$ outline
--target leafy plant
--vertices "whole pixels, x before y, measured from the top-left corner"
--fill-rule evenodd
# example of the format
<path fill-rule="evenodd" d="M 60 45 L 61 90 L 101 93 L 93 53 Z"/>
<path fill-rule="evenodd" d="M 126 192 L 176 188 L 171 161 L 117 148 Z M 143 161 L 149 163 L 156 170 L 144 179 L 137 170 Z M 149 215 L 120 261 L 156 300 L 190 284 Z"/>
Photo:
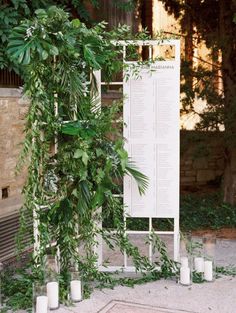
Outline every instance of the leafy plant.
<path fill-rule="evenodd" d="M 236 275 L 236 267 L 231 265 L 229 266 L 224 267 L 222 266 L 220 267 L 216 267 L 216 269 L 217 277 L 221 277 L 220 275 L 230 276 L 235 277 Z"/>
<path fill-rule="evenodd" d="M 15 0 L 13 1 L 4 1 L 1 3 L 0 20 L 0 44 L 1 42 L 0 51 L 0 69 L 6 68 L 10 69 L 14 69 L 17 73 L 20 72 L 21 73 L 20 69 L 16 63 L 12 63 L 7 52 L 7 47 L 12 30 L 15 27 L 23 20 L 33 18 L 37 9 L 48 9 L 51 5 L 56 5 L 64 9 L 69 13 L 71 18 L 79 18 L 89 24 L 93 22 L 90 15 L 90 12 L 87 5 L 89 2 L 93 8 L 99 8 L 99 0 L 87 0 L 86 3 L 82 0 L 75 0 L 69 1 L 62 0 L 58 1 L 52 0 L 47 1 L 43 0 L 34 0 L 30 1 L 24 0 Z M 129 10 L 129 11 L 134 9 L 135 5 L 137 5 L 136 0 L 132 0 L 125 2 L 113 0 L 113 3 L 109 4 L 119 7 L 120 9 Z"/>
<path fill-rule="evenodd" d="M 26 268 L 16 269 L 9 268 L 1 272 L 1 289 L 3 292 L 3 299 L 4 307 L 0 311 L 1 313 L 8 312 L 8 309 L 15 311 L 22 309 L 27 309 L 32 307 L 32 294 L 33 278 L 33 274 L 25 269 Z"/>
<path fill-rule="evenodd" d="M 181 202 L 180 217 L 180 222 L 182 230 L 211 229 L 219 229 L 223 227 L 236 227 L 236 207 L 230 205 L 223 202 L 221 194 L 216 193 L 209 195 L 188 195 L 182 196 Z"/>
<path fill-rule="evenodd" d="M 204 277 L 203 279 L 203 274 L 195 271 L 193 271 L 192 274 L 192 282 L 195 283 L 201 283 L 205 282 Z"/>
<path fill-rule="evenodd" d="M 123 63 L 119 57 L 122 50 L 112 42 L 115 32 L 106 33 L 104 22 L 89 29 L 77 19 L 70 21 L 68 13 L 52 5 L 48 10 L 39 9 L 35 13 L 36 17 L 31 20 L 24 20 L 19 26 L 15 27 L 9 37 L 8 52 L 11 61 L 21 68 L 25 82 L 24 91 L 31 101 L 26 122 L 26 135 L 19 166 L 26 163 L 28 167 L 28 179 L 24 189 L 25 200 L 22 221 L 23 226 L 25 214 L 31 214 L 38 222 L 39 244 L 36 248 L 33 263 L 42 271 L 44 267 L 44 257 L 47 253 L 48 247 L 54 246 L 54 251 L 60 250 L 60 295 L 63 302 L 67 302 L 67 286 L 68 270 L 71 262 L 76 262 L 86 285 L 87 293 L 90 289 L 90 281 L 98 281 L 106 285 L 112 285 L 115 281 L 107 274 L 99 272 L 96 265 L 97 256 L 93 248 L 98 244 L 96 236 L 101 235 L 112 249 L 116 246 L 132 258 L 135 267 L 145 275 L 147 270 L 153 272 L 154 268 L 146 257 L 141 256 L 137 248 L 131 244 L 125 234 L 125 226 L 123 220 L 123 205 L 118 198 L 113 197 L 114 193 L 121 193 L 121 181 L 125 175 L 131 175 L 136 181 L 142 195 L 148 185 L 148 178 L 138 171 L 124 148 L 124 140 L 119 130 L 122 127 L 114 127 L 114 121 L 120 116 L 122 103 L 116 101 L 110 106 L 99 106 L 94 71 L 102 69 L 108 82 L 114 74 L 123 70 Z M 102 229 L 98 225 L 112 213 L 114 217 L 115 233 Z M 163 258 L 165 278 L 173 272 L 168 268 L 173 265 Z M 120 37 L 123 30 L 119 29 L 117 33 Z M 82 249 L 83 253 L 78 253 L 78 246 Z M 157 278 L 163 274 L 151 274 Z M 161 254 L 166 253 L 162 246 Z M 98 209 L 102 207 L 103 213 Z"/>

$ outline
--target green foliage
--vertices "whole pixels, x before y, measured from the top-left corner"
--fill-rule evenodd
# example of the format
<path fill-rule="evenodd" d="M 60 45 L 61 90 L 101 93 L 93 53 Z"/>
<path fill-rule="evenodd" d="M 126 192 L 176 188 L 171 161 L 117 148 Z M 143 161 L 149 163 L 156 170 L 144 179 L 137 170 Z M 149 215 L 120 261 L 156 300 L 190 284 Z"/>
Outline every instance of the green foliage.
<path fill-rule="evenodd" d="M 190 62 L 182 61 L 181 74 L 184 79 L 181 82 L 181 92 L 183 93 L 181 114 L 184 114 L 192 112 L 193 113 L 200 117 L 200 122 L 197 123 L 196 128 L 202 131 L 219 131 L 224 123 L 225 116 L 224 115 L 224 98 L 222 93 L 217 87 L 216 80 L 212 79 L 212 77 L 217 77 L 219 69 L 217 68 L 213 69 L 209 69 L 209 64 L 202 62 L 198 67 L 193 69 L 189 63 Z M 196 101 L 196 97 L 201 100 L 206 101 L 207 105 L 203 112 L 199 113 L 198 107 L 193 107 Z M 194 84 L 192 83 L 194 79 Z"/>
<path fill-rule="evenodd" d="M 165 244 L 160 240 L 154 232 L 153 232 L 146 243 L 152 242 L 153 249 L 153 253 L 159 252 L 159 261 L 152 266 L 146 257 L 142 257 L 136 247 L 132 246 L 126 238 L 122 236 L 119 241 L 118 237 L 114 236 L 113 239 L 119 243 L 123 242 L 122 249 L 126 249 L 128 256 L 132 256 L 134 262 L 141 274 L 134 278 L 125 277 L 116 273 L 98 272 L 93 263 L 89 264 L 80 264 L 83 275 L 84 290 L 83 297 L 88 298 L 94 287 L 99 289 L 108 288 L 113 288 L 117 285 L 132 287 L 138 284 L 142 284 L 148 282 L 157 280 L 162 278 L 166 279 L 175 276 L 175 272 L 177 264 L 169 258 Z M 4 305 L 0 312 L 5 313 L 10 310 L 15 311 L 22 309 L 32 312 L 32 287 L 35 281 L 43 282 L 43 272 L 38 268 L 32 267 L 31 263 L 20 269 L 9 268 L 2 272 L 2 278 L 3 302 Z M 68 299 L 69 277 L 67 272 L 61 272 L 58 278 L 60 286 L 60 298 L 66 305 L 72 305 Z M 154 268 L 158 265 L 160 269 Z"/>
<path fill-rule="evenodd" d="M 228 276 L 230 276 L 235 277 L 236 275 L 236 267 L 231 265 L 230 266 L 222 267 L 223 266 L 219 267 L 216 267 L 216 269 L 217 277 L 221 277 L 221 275 Z"/>
<path fill-rule="evenodd" d="M 0 17 L 0 44 L 1 42 L 0 49 L 0 68 L 2 68 L 10 66 L 10 64 L 6 54 L 6 48 L 9 36 L 13 27 L 15 27 L 19 22 L 22 16 L 28 16 L 30 12 L 29 8 L 27 4 L 27 1 L 23 0 L 18 0 L 20 1 L 12 1 L 12 4 L 10 5 L 6 3 L 5 4 L 1 4 Z"/>
<path fill-rule="evenodd" d="M 102 69 L 107 80 L 111 79 L 114 74 L 123 70 L 123 62 L 118 58 L 122 50 L 111 41 L 115 36 L 115 32 L 106 33 L 104 22 L 89 29 L 78 20 L 70 21 L 69 14 L 53 5 L 48 10 L 40 9 L 35 12 L 35 18 L 24 21 L 14 29 L 9 37 L 8 54 L 12 62 L 21 68 L 25 83 L 24 91 L 31 101 L 26 121 L 25 140 L 19 167 L 26 162 L 29 174 L 24 190 L 25 200 L 22 221 L 23 229 L 25 217 L 31 214 L 39 221 L 39 237 L 40 243 L 33 263 L 43 270 L 45 256 L 53 241 L 55 245 L 54 250 L 60 249 L 60 267 L 61 301 L 67 302 L 67 287 L 68 272 L 71 262 L 76 262 L 86 285 L 86 293 L 91 289 L 90 281 L 98 281 L 105 285 L 111 285 L 115 283 L 108 274 L 100 273 L 96 267 L 97 255 L 94 251 L 97 241 L 97 236 L 101 235 L 111 249 L 118 248 L 132 258 L 136 269 L 144 273 L 155 270 L 147 257 L 141 256 L 137 248 L 130 243 L 125 233 L 125 226 L 122 217 L 124 208 L 119 199 L 113 196 L 122 192 L 120 183 L 125 175 L 130 175 L 136 180 L 140 193 L 143 194 L 148 185 L 148 178 L 138 171 L 124 148 L 124 140 L 118 126 L 114 128 L 114 122 L 121 113 L 122 102 L 115 102 L 109 106 L 98 106 L 96 82 L 93 71 Z M 114 226 L 117 231 L 116 235 L 97 226 L 112 213 L 114 217 Z M 171 265 L 167 256 L 163 260 L 163 274 L 153 275 L 152 277 L 172 276 Z M 166 253 L 165 249 L 158 243 L 162 256 Z M 122 28 L 117 31 L 120 38 L 123 31 Z M 78 254 L 78 246 L 84 253 Z M 100 213 L 99 207 L 103 207 L 103 214 Z M 54 113 L 57 106 L 58 115 Z M 127 35 L 127 27 L 124 34 Z"/>
<path fill-rule="evenodd" d="M 3 293 L 3 299 L 4 307 L 0 311 L 2 313 L 8 312 L 9 309 L 12 309 L 13 311 L 17 311 L 21 309 L 28 309 L 32 307 L 32 287 L 34 278 L 35 278 L 33 274 L 28 271 L 24 268 L 20 269 L 13 269 L 11 268 L 4 271 L 1 278 L 1 286 Z"/>
<path fill-rule="evenodd" d="M 12 33 L 12 29 L 18 25 L 22 20 L 29 18 L 33 18 L 35 15 L 35 10 L 40 9 L 38 10 L 46 9 L 53 5 L 56 5 L 67 10 L 71 17 L 73 14 L 73 18 L 77 17 L 87 22 L 92 23 L 91 19 L 90 14 L 83 0 L 73 0 L 69 2 L 64 0 L 56 1 L 52 0 L 48 1 L 42 0 L 34 0 L 30 1 L 24 0 L 16 0 L 12 1 L 4 1 L 1 3 L 0 18 L 0 69 L 5 68 L 13 69 L 19 73 L 19 67 L 9 59 L 9 56 L 6 51 L 7 45 L 9 41 L 9 37 Z M 119 1 L 114 0 L 114 4 L 121 8 L 127 10 L 131 10 L 135 8 L 136 2 L 135 0 L 131 0 L 123 3 Z M 99 8 L 99 0 L 90 0 L 88 1 L 94 7 Z M 27 55 L 24 60 L 27 64 Z M 45 57 L 47 52 L 43 52 Z M 22 58 L 21 52 L 19 52 Z M 45 51 L 48 49 L 43 49 Z"/>
<path fill-rule="evenodd" d="M 113 0 L 115 6 L 124 10 L 130 11 L 134 9 L 135 9 L 136 6 L 138 2 L 138 0 L 130 0 L 126 1 L 118 0 Z"/>
<path fill-rule="evenodd" d="M 205 282 L 204 277 L 203 279 L 203 274 L 195 271 L 193 271 L 192 274 L 192 282 L 195 283 L 201 283 Z"/>
<path fill-rule="evenodd" d="M 236 77 L 234 69 L 235 67 L 235 36 L 236 26 L 234 22 L 234 18 L 236 9 L 234 0 L 229 0 L 226 6 L 218 1 L 184 1 L 162 0 L 169 14 L 173 14 L 178 18 L 181 25 L 181 34 L 194 46 L 196 41 L 199 46 L 203 42 L 209 50 L 209 55 L 205 56 L 205 60 L 200 58 L 197 60 L 199 65 L 193 68 L 192 60 L 182 63 L 183 75 L 185 79 L 182 90 L 185 94 L 183 101 L 184 112 L 194 112 L 193 105 L 195 97 L 206 100 L 207 102 L 207 107 L 200 115 L 200 123 L 196 126 L 202 130 L 219 130 L 220 125 L 224 125 L 226 139 L 225 143 L 228 148 L 235 147 L 235 130 L 234 126 L 235 114 L 235 87 Z M 222 80 L 222 85 L 218 82 Z"/>
<path fill-rule="evenodd" d="M 180 211 L 180 227 L 182 231 L 196 230 L 207 229 L 211 229 L 215 230 L 223 228 L 236 228 L 236 207 L 223 202 L 221 193 L 214 193 L 209 195 L 198 195 L 190 194 L 181 196 Z M 148 219 L 142 218 L 127 218 L 127 229 L 131 230 L 135 230 L 146 231 L 149 227 L 149 223 Z M 154 219 L 152 224 L 154 229 L 163 230 L 173 230 L 173 221 L 169 219 Z M 106 218 L 104 222 L 104 225 L 109 228 L 114 228 L 114 224 L 112 212 L 111 211 L 111 215 Z"/>
<path fill-rule="evenodd" d="M 236 227 L 236 207 L 225 203 L 223 203 L 221 194 L 217 193 L 218 194 L 207 195 L 209 196 L 190 195 L 182 196 L 181 202 L 180 217 L 180 224 L 182 230 L 210 229 L 219 229 L 223 227 Z"/>

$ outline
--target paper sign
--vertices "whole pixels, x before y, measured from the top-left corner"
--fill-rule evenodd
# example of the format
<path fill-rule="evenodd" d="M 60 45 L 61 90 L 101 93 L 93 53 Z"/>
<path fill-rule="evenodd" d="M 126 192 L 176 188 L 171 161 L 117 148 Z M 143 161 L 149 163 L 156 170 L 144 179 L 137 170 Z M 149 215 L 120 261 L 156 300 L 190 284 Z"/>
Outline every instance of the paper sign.
<path fill-rule="evenodd" d="M 149 186 L 144 196 L 140 196 L 135 180 L 127 176 L 124 180 L 124 202 L 126 206 L 126 213 L 132 217 L 164 217 L 173 218 L 178 216 L 179 206 L 179 101 L 180 95 L 179 91 L 180 81 L 179 63 L 174 61 L 157 61 L 152 67 L 152 71 L 146 68 L 142 68 L 140 74 L 140 78 L 137 79 L 131 75 L 127 81 L 124 81 L 124 93 L 125 97 L 124 110 L 124 136 L 127 140 L 126 145 L 129 155 L 141 172 L 148 176 L 149 180 Z"/>

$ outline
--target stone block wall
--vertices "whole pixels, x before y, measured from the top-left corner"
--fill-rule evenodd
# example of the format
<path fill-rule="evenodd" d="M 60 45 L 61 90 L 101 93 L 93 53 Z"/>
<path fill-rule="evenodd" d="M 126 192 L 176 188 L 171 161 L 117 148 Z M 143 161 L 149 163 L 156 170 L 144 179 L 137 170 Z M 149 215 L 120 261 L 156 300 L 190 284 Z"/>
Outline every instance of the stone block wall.
<path fill-rule="evenodd" d="M 181 190 L 196 191 L 201 189 L 205 186 L 219 187 L 223 173 L 224 167 L 224 152 L 222 142 L 223 144 L 223 132 L 208 132 L 190 131 L 180 130 L 180 144 L 181 148 L 180 163 L 180 184 Z M 102 99 L 104 104 L 111 105 L 113 100 L 119 100 L 123 95 L 117 90 L 111 90 L 107 93 L 103 93 Z"/>
<path fill-rule="evenodd" d="M 15 175 L 15 169 L 21 148 L 21 144 L 24 138 L 23 132 L 25 120 L 25 116 L 27 112 L 29 104 L 27 100 L 22 97 L 19 89 L 14 89 L 0 88 L 0 217 L 18 210 L 22 201 L 21 197 L 21 193 L 26 177 L 26 170 L 19 175 Z M 190 191 L 204 187 L 206 185 L 215 185 L 219 184 L 223 173 L 224 165 L 222 142 L 222 133 L 201 133 L 194 131 L 181 131 L 181 158 L 180 179 L 181 189 Z M 114 100 L 120 99 L 120 92 L 114 91 L 107 94 L 103 95 L 103 102 L 108 105 Z"/>
<path fill-rule="evenodd" d="M 17 176 L 15 172 L 16 166 L 21 148 L 21 143 L 24 138 L 24 132 L 23 134 L 26 113 L 28 108 L 28 102 L 22 97 L 19 89 L 5 88 L 0 88 L 0 216 L 1 216 L 18 209 L 20 205 L 22 187 L 24 184 L 26 174 L 25 170 Z"/>
<path fill-rule="evenodd" d="M 223 173 L 224 167 L 224 154 L 222 142 L 223 138 L 222 133 L 206 133 L 194 131 L 181 131 L 181 144 L 180 179 L 180 183 L 183 190 L 185 186 L 200 187 L 206 185 L 218 187 L 220 184 Z"/>

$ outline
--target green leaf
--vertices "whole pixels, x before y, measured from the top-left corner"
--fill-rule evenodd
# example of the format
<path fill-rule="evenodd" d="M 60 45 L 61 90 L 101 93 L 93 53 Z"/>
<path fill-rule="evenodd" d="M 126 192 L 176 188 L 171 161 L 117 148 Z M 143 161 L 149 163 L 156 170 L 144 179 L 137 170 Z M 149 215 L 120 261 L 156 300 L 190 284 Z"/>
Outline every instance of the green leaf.
<path fill-rule="evenodd" d="M 78 193 L 77 189 L 75 189 L 72 191 L 72 195 L 74 195 L 77 199 L 78 197 Z"/>
<path fill-rule="evenodd" d="M 80 149 L 77 149 L 74 154 L 74 158 L 77 159 L 82 157 L 82 162 L 83 162 L 85 166 L 87 166 L 88 160 L 89 159 L 88 154 L 84 151 Z"/>
<path fill-rule="evenodd" d="M 22 61 L 24 58 L 24 52 L 20 52 L 18 59 L 18 62 L 21 63 L 22 63 Z"/>
<path fill-rule="evenodd" d="M 14 47 L 18 45 L 20 46 L 25 43 L 24 40 L 16 39 L 15 40 L 11 40 L 8 45 L 8 47 L 12 47 L 13 46 Z"/>
<path fill-rule="evenodd" d="M 30 49 L 28 49 L 25 51 L 24 58 L 22 64 L 26 65 L 30 63 L 30 58 L 31 60 L 30 53 Z"/>
<path fill-rule="evenodd" d="M 44 50 L 43 49 L 41 56 L 43 60 L 46 60 L 48 57 L 48 52 Z"/>
<path fill-rule="evenodd" d="M 86 60 L 90 65 L 91 66 L 95 68 L 95 69 L 99 69 L 101 68 L 100 64 L 98 64 L 97 60 L 96 60 L 94 51 L 91 48 L 91 44 L 85 44 L 83 48 L 84 54 L 84 56 Z"/>
<path fill-rule="evenodd" d="M 81 158 L 83 154 L 84 151 L 80 149 L 77 149 L 74 154 L 74 158 Z"/>
<path fill-rule="evenodd" d="M 96 192 L 92 202 L 93 202 L 93 206 L 96 207 L 100 207 L 102 205 L 105 198 L 104 195 L 104 190 L 103 188 L 99 188 Z"/>
<path fill-rule="evenodd" d="M 139 171 L 138 170 L 134 164 L 133 162 L 129 161 L 126 167 L 126 172 L 127 174 L 132 176 L 135 180 L 138 186 L 139 191 L 141 195 L 145 193 L 145 191 L 148 187 L 149 183 L 149 178 L 145 175 Z"/>
<path fill-rule="evenodd" d="M 51 54 L 57 56 L 59 53 L 59 51 L 57 47 L 55 46 L 51 46 L 50 51 Z"/>
<path fill-rule="evenodd" d="M 87 153 L 84 151 L 83 150 L 82 158 L 82 162 L 83 162 L 85 166 L 87 166 L 89 157 Z"/>
<path fill-rule="evenodd" d="M 81 25 L 81 23 L 79 19 L 73 19 L 72 21 L 72 25 L 76 28 L 80 27 Z"/>
<path fill-rule="evenodd" d="M 47 14 L 45 10 L 43 9 L 37 9 L 35 12 L 36 15 L 40 17 L 47 17 Z"/>
<path fill-rule="evenodd" d="M 125 171 L 128 161 L 128 155 L 127 151 L 126 151 L 123 149 L 118 149 L 117 152 L 120 157 L 121 166 L 123 171 Z"/>
<path fill-rule="evenodd" d="M 26 33 L 26 29 L 27 31 L 28 26 L 27 24 L 23 24 L 14 28 L 12 36 L 16 35 L 14 34 L 18 34 L 25 35 Z"/>
<path fill-rule="evenodd" d="M 105 176 L 105 174 L 103 170 L 104 169 L 99 168 L 97 170 L 96 181 L 99 185 Z"/>
<path fill-rule="evenodd" d="M 98 158 L 99 157 L 104 154 L 103 150 L 101 148 L 97 148 L 96 150 L 96 154 Z"/>
<path fill-rule="evenodd" d="M 80 122 L 78 121 L 73 122 L 67 123 L 63 125 L 62 126 L 61 130 L 63 134 L 72 135 L 77 135 L 81 132 L 82 126 Z"/>

